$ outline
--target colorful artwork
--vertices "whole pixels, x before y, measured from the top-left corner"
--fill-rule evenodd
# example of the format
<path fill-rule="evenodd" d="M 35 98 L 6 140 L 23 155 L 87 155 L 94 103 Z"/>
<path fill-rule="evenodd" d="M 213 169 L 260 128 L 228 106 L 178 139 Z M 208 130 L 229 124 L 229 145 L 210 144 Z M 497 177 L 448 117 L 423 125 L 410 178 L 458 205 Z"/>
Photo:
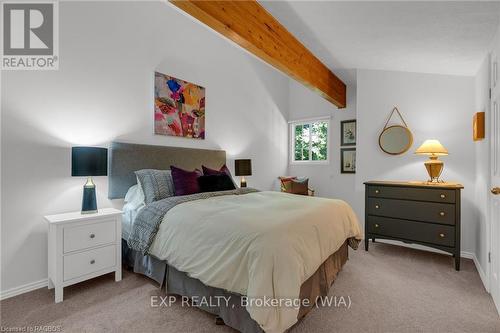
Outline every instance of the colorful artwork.
<path fill-rule="evenodd" d="M 155 72 L 155 134 L 175 136 L 199 139 L 205 139 L 205 88 L 161 73 Z"/>

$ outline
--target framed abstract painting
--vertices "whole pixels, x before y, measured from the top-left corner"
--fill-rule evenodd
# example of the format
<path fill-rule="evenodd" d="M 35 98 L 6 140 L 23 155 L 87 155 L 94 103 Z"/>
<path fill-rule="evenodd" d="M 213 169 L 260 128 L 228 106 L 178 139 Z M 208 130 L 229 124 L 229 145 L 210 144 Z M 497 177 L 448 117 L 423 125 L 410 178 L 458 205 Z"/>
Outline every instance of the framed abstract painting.
<path fill-rule="evenodd" d="M 167 75 L 155 71 L 155 87 L 154 130 L 155 134 L 160 135 L 174 136 L 197 139 L 205 139 L 205 88 L 195 84 Z"/>

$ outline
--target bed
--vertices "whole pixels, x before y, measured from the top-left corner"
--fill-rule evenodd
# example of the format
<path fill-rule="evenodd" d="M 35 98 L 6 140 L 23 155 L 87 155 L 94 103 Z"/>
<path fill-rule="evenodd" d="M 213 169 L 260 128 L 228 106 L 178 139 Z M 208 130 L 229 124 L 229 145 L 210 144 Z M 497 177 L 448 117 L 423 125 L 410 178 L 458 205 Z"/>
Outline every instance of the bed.
<path fill-rule="evenodd" d="M 284 332 L 312 309 L 317 297 L 326 296 L 331 285 L 348 258 L 348 245 L 355 249 L 361 238 L 359 225 L 351 206 L 340 200 L 298 196 L 279 192 L 244 189 L 196 194 L 162 199 L 146 205 L 140 205 L 140 195 L 133 195 L 136 181 L 134 171 L 147 168 L 167 170 L 171 164 L 191 170 L 203 164 L 216 169 L 226 162 L 224 151 L 113 143 L 110 152 L 110 183 L 109 194 L 111 198 L 126 198 L 124 209 L 123 259 L 136 272 L 149 276 L 163 286 L 167 293 L 185 296 L 195 299 L 216 300 L 218 302 L 201 302 L 197 306 L 220 317 L 225 324 L 242 332 Z"/>

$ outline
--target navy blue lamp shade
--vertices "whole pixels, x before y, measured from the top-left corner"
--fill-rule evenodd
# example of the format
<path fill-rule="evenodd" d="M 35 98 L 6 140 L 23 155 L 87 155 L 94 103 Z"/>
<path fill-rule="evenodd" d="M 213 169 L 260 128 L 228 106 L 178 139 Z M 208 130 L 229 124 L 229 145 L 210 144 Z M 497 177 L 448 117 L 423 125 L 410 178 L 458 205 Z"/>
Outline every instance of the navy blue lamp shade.
<path fill-rule="evenodd" d="M 107 176 L 107 168 L 108 154 L 106 148 L 90 147 L 72 147 L 72 176 L 81 177 L 88 177 L 87 183 L 84 185 L 82 203 L 82 214 L 97 212 L 97 206 L 95 190 L 95 185 L 92 180 L 92 176 Z"/>

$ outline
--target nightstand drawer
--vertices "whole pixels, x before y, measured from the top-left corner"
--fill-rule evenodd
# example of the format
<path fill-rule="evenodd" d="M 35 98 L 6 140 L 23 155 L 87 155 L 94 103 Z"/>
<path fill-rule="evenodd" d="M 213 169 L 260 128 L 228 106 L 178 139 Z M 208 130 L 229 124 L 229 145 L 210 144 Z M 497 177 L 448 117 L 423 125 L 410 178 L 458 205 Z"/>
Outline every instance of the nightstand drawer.
<path fill-rule="evenodd" d="M 442 225 L 433 224 L 388 218 L 373 216 L 368 216 L 367 225 L 367 231 L 372 234 L 422 242 L 439 245 L 451 247 L 455 246 L 455 227 Z"/>
<path fill-rule="evenodd" d="M 102 222 L 82 225 L 78 226 L 64 227 L 64 253 L 84 249 L 115 242 L 116 238 L 116 219 L 111 219 Z"/>
<path fill-rule="evenodd" d="M 456 206 L 453 204 L 437 203 L 414 201 L 390 199 L 383 199 L 373 198 L 369 197 L 367 204 L 367 211 L 369 215 L 373 215 L 411 220 L 437 223 L 455 225 L 455 210 Z"/>
<path fill-rule="evenodd" d="M 386 198 L 390 198 L 408 200 L 427 201 L 432 202 L 455 203 L 456 199 L 454 190 L 442 189 L 413 188 L 410 190 L 404 187 L 399 187 L 381 186 L 369 185 L 367 189 L 369 197 Z"/>
<path fill-rule="evenodd" d="M 99 271 L 106 268 L 111 268 L 115 266 L 116 262 L 116 246 L 114 245 L 104 247 L 64 256 L 64 281 L 65 281 Z"/>

